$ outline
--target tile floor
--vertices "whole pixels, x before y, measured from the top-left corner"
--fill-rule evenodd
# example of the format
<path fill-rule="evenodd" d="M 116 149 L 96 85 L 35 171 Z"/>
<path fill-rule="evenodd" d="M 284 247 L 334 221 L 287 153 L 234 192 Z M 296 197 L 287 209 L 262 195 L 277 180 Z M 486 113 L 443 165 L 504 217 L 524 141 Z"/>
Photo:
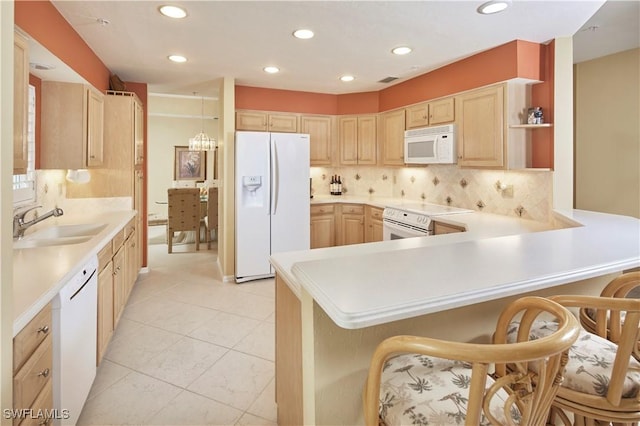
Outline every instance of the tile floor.
<path fill-rule="evenodd" d="M 239 285 L 221 282 L 216 249 L 195 251 L 193 245 L 174 246 L 174 254 L 168 254 L 166 244 L 149 245 L 149 272 L 139 276 L 121 319 L 97 372 L 97 376 L 79 420 L 78 425 L 120 425 L 124 424 L 161 425 L 276 425 L 274 373 L 274 279 L 250 282 Z"/>

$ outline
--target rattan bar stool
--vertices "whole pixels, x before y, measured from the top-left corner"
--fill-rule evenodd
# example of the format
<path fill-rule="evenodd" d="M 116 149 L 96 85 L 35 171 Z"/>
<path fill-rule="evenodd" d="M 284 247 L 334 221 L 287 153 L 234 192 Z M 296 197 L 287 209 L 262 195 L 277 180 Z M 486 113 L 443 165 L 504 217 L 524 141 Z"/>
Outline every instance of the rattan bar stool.
<path fill-rule="evenodd" d="M 199 250 L 200 240 L 200 190 L 197 188 L 170 188 L 168 191 L 168 208 L 167 235 L 168 253 L 172 253 L 173 232 L 184 231 L 194 231 L 195 237 L 196 250 Z"/>

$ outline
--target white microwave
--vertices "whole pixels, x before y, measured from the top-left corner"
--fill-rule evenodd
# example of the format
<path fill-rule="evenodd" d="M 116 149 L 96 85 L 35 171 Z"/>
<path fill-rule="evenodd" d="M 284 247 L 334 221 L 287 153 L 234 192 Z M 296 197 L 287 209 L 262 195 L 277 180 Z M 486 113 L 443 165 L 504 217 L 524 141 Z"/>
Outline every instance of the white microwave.
<path fill-rule="evenodd" d="M 437 126 L 414 129 L 405 131 L 404 146 L 404 160 L 406 164 L 456 164 L 456 156 L 455 124 L 448 124 L 450 125 Z"/>

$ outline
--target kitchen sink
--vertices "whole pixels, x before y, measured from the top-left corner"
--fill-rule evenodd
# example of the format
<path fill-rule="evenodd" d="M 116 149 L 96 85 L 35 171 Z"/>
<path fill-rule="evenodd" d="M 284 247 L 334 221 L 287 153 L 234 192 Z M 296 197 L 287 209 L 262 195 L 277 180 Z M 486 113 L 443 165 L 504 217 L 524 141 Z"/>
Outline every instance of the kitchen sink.
<path fill-rule="evenodd" d="M 14 249 L 19 249 L 34 248 L 52 246 L 59 246 L 77 244 L 83 243 L 90 240 L 93 236 L 97 234 L 107 227 L 107 224 L 100 223 L 96 224 L 86 224 L 60 225 L 44 228 L 26 236 L 19 240 L 14 241 L 13 246 Z"/>

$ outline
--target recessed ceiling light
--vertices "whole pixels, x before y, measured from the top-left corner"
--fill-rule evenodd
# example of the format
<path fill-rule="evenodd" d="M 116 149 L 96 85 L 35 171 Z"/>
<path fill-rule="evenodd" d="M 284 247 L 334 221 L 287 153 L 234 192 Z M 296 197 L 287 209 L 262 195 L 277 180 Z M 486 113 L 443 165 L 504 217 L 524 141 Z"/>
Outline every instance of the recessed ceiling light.
<path fill-rule="evenodd" d="M 350 82 L 354 80 L 355 78 L 354 76 L 350 75 L 345 75 L 341 77 L 340 76 L 340 80 L 344 82 Z"/>
<path fill-rule="evenodd" d="M 170 60 L 177 63 L 183 63 L 187 61 L 187 60 L 184 56 L 178 55 L 172 55 L 168 56 L 169 61 Z"/>
<path fill-rule="evenodd" d="M 511 0 L 492 0 L 485 3 L 478 7 L 477 11 L 481 14 L 491 14 L 503 11 L 511 4 Z"/>
<path fill-rule="evenodd" d="M 301 39 L 309 39 L 313 37 L 314 35 L 313 31 L 312 31 L 308 29 L 300 29 L 293 32 L 294 37 Z"/>
<path fill-rule="evenodd" d="M 272 66 L 266 66 L 268 67 L 264 67 L 263 70 L 268 73 L 273 74 L 277 73 L 280 71 L 278 67 Z"/>
<path fill-rule="evenodd" d="M 159 12 L 165 16 L 172 18 L 179 19 L 183 18 L 187 16 L 187 14 L 185 10 L 177 6 L 168 5 L 164 5 L 159 8 Z"/>
<path fill-rule="evenodd" d="M 401 46 L 393 49 L 392 48 L 392 53 L 398 55 L 404 55 L 409 53 L 413 50 L 409 47 L 405 46 Z"/>

